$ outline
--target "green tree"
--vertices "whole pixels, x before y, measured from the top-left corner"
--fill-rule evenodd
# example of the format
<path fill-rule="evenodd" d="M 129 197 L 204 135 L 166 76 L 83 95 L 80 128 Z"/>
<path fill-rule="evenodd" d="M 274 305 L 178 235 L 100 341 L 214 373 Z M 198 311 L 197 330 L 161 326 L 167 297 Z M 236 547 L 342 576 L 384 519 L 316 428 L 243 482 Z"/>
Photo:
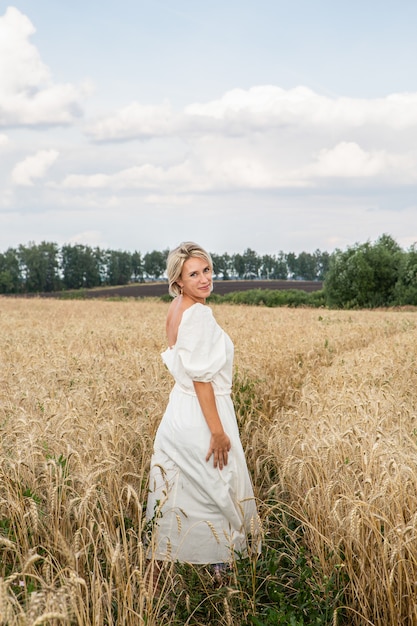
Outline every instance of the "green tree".
<path fill-rule="evenodd" d="M 121 251 L 108 250 L 106 254 L 107 264 L 107 283 L 111 285 L 124 285 L 129 283 L 132 278 L 132 257 L 130 253 Z"/>
<path fill-rule="evenodd" d="M 131 255 L 132 271 L 132 278 L 134 282 L 143 282 L 143 271 L 144 273 L 143 261 L 141 253 L 136 251 Z"/>
<path fill-rule="evenodd" d="M 84 288 L 92 288 L 100 285 L 104 282 L 105 272 L 105 253 L 98 247 L 92 248 L 89 246 L 84 246 Z"/>
<path fill-rule="evenodd" d="M 289 270 L 287 263 L 286 256 L 284 252 L 280 251 L 276 258 L 276 265 L 274 271 L 274 278 L 278 279 L 282 279 L 286 280 L 288 278 Z"/>
<path fill-rule="evenodd" d="M 323 281 L 329 269 L 330 259 L 330 254 L 326 251 L 323 252 L 317 249 L 314 254 L 316 261 L 316 280 Z"/>
<path fill-rule="evenodd" d="M 297 262 L 297 277 L 302 279 L 311 281 L 316 280 L 317 274 L 317 264 L 315 255 L 306 252 L 302 252 L 298 255 Z"/>
<path fill-rule="evenodd" d="M 231 266 L 232 264 L 230 255 L 226 253 L 220 255 L 212 253 L 211 256 L 213 263 L 213 273 L 216 278 L 222 278 L 223 280 L 227 280 L 230 278 Z"/>
<path fill-rule="evenodd" d="M 258 254 L 253 250 L 248 248 L 243 252 L 244 272 L 244 278 L 254 278 L 259 276 L 262 261 Z"/>
<path fill-rule="evenodd" d="M 400 265 L 398 280 L 395 289 L 395 303 L 401 305 L 417 305 L 417 244 L 414 244 L 408 251 L 403 254 L 402 261 Z"/>
<path fill-rule="evenodd" d="M 243 257 L 241 254 L 237 253 L 232 256 L 233 270 L 235 275 L 236 274 L 239 278 L 243 278 L 243 277 L 245 273 L 245 262 Z"/>
<path fill-rule="evenodd" d="M 26 246 L 20 245 L 18 249 L 18 254 L 20 267 L 24 282 L 25 291 L 30 292 L 51 292 L 59 289 L 61 285 L 59 273 L 59 259 L 58 255 L 59 251 L 57 244 L 44 242 L 38 245 L 31 242 Z"/>
<path fill-rule="evenodd" d="M 66 289 L 78 289 L 84 286 L 84 246 L 79 244 L 73 245 L 63 245 L 61 252 L 61 266 L 63 274 L 63 284 Z"/>
<path fill-rule="evenodd" d="M 55 243 L 42 242 L 39 246 L 39 251 L 42 256 L 44 267 L 44 274 L 45 280 L 43 290 L 47 292 L 57 291 L 61 288 L 62 284 L 59 268 L 60 264 L 59 251 L 59 246 Z"/>
<path fill-rule="evenodd" d="M 4 253 L 0 253 L 0 293 L 20 293 L 22 285 L 18 253 L 16 249 L 10 248 Z"/>
<path fill-rule="evenodd" d="M 288 270 L 288 275 L 292 278 L 297 278 L 299 274 L 298 261 L 298 257 L 294 252 L 290 252 L 286 254 L 285 259 Z"/>
<path fill-rule="evenodd" d="M 98 286 L 103 282 L 106 274 L 105 267 L 105 262 L 103 253 L 97 246 L 94 250 L 90 247 L 82 244 L 75 244 L 73 245 L 63 245 L 61 252 L 61 266 L 63 277 L 63 284 L 66 289 L 71 289 L 90 288 Z"/>
<path fill-rule="evenodd" d="M 154 280 L 156 280 L 162 276 L 165 270 L 166 266 L 167 252 L 162 252 L 155 250 L 145 254 L 144 257 L 144 270 L 148 277 Z"/>
<path fill-rule="evenodd" d="M 325 280 L 325 287 L 326 301 L 329 306 L 345 308 L 358 308 L 388 306 L 394 302 L 395 290 L 399 275 L 399 270 L 403 253 L 397 243 L 389 235 L 383 235 L 372 245 L 371 243 L 357 244 L 343 252 L 338 250 L 332 255 L 329 268 Z"/>
<path fill-rule="evenodd" d="M 276 256 L 266 254 L 262 256 L 261 261 L 260 276 L 267 279 L 274 278 L 276 263 Z"/>
<path fill-rule="evenodd" d="M 394 239 L 389 235 L 383 234 L 370 249 L 370 257 L 369 262 L 374 270 L 374 303 L 370 306 L 384 306 L 393 304 L 394 299 L 395 287 L 399 277 L 399 273 L 404 253 Z"/>

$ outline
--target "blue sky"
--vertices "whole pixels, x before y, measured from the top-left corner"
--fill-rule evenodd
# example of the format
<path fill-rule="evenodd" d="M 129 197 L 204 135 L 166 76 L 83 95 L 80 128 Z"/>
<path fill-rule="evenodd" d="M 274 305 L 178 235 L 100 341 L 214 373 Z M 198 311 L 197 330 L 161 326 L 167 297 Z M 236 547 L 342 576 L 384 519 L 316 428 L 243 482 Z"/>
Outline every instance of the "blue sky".
<path fill-rule="evenodd" d="M 181 240 L 194 239 L 214 252 L 237 252 L 249 247 L 261 253 L 342 249 L 389 232 L 405 249 L 417 241 L 417 41 L 415 35 L 417 2 L 357 2 L 236 0 L 204 2 L 197 0 L 153 1 L 129 0 L 62 3 L 50 0 L 28 0 L 0 6 L 0 251 L 29 241 L 85 244 L 118 249 L 147 251 L 175 246 Z"/>

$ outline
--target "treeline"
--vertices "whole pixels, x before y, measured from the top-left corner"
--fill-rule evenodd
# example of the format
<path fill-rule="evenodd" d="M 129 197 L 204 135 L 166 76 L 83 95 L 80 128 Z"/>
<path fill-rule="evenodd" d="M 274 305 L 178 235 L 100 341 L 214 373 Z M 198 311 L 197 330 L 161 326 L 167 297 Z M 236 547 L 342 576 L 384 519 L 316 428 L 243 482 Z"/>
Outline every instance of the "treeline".
<path fill-rule="evenodd" d="M 106 286 L 124 285 L 134 282 L 156 281 L 161 279 L 164 275 L 168 250 L 145 253 L 103 249 L 80 244 L 59 246 L 55 243 L 43 242 L 39 244 L 32 243 L 9 249 L 0 255 L 0 293 L 7 294 L 43 293 Z M 312 254 L 305 252 L 298 254 L 280 252 L 276 255 L 259 255 L 249 248 L 241 254 L 212 254 L 215 279 L 279 279 L 296 278 L 302 280 L 323 280 L 329 266 L 330 254 L 318 250 Z"/>
<path fill-rule="evenodd" d="M 324 286 L 322 290 L 309 293 L 297 290 L 276 291 L 265 289 L 255 289 L 248 292 L 231 293 L 221 297 L 223 301 L 268 306 L 304 306 L 351 309 L 356 309 L 401 306 L 410 305 L 417 306 L 417 243 L 404 251 L 391 236 L 384 234 L 373 243 L 359 243 L 344 250 L 336 250 L 330 256 L 328 265 L 324 278 Z"/>
<path fill-rule="evenodd" d="M 336 250 L 331 254 L 317 250 L 313 253 L 302 252 L 298 254 L 280 252 L 275 255 L 259 255 L 248 247 L 242 254 L 212 254 L 215 279 L 291 279 L 324 281 L 323 291 L 310 294 L 303 299 L 299 293 L 291 295 L 291 305 L 304 304 L 334 308 L 371 308 L 389 306 L 417 305 L 417 244 L 404 251 L 391 236 L 384 234 L 374 243 L 359 243 L 344 250 Z M 79 244 L 59 246 L 54 243 L 43 242 L 39 244 L 20 245 L 0 254 L 0 294 L 44 293 L 106 286 L 125 285 L 133 282 L 156 281 L 162 279 L 164 275 L 168 250 L 147 253 L 107 250 Z M 252 298 L 251 304 L 260 303 L 276 306 L 282 303 L 283 296 L 272 293 L 266 295 L 265 290 L 258 290 L 257 294 L 230 297 Z"/>

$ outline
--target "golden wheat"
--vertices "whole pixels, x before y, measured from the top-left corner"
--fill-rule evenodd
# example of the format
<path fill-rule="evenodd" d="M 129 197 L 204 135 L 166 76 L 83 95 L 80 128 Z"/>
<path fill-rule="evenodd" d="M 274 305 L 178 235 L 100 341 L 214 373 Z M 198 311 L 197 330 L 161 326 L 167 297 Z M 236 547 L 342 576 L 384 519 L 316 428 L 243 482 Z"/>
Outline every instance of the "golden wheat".
<path fill-rule="evenodd" d="M 146 560 L 144 514 L 147 492 L 147 478 L 153 438 L 173 384 L 159 356 L 165 346 L 164 327 L 167 305 L 157 301 L 130 302 L 27 300 L 1 298 L 0 303 L 0 416 L 1 438 L 0 475 L 0 624 L 37 624 L 170 624 L 176 603 L 190 600 L 176 595 L 175 577 L 169 564 L 158 573 L 159 594 L 152 589 L 154 563 Z M 214 314 L 236 344 L 234 396 L 242 437 L 262 516 L 268 515 L 267 498 L 283 503 L 304 524 L 306 541 L 326 573 L 337 564 L 347 571 L 346 611 L 352 624 L 396 625 L 417 623 L 417 422 L 417 316 L 412 312 L 351 312 L 216 306 Z M 218 624 L 232 624 L 233 616 L 225 598 Z M 175 606 L 168 609 L 162 598 L 171 594 Z"/>

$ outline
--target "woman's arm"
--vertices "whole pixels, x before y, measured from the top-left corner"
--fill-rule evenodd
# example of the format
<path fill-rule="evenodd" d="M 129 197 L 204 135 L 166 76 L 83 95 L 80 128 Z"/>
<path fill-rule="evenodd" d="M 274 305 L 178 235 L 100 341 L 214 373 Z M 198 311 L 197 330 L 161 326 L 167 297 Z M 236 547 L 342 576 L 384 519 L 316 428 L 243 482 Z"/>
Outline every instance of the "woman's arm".
<path fill-rule="evenodd" d="M 210 446 L 205 460 L 208 461 L 213 453 L 214 468 L 218 466 L 220 470 L 228 463 L 228 452 L 231 447 L 230 439 L 224 431 L 217 409 L 213 387 L 210 382 L 200 382 L 194 381 L 194 386 L 199 403 L 211 433 Z"/>

